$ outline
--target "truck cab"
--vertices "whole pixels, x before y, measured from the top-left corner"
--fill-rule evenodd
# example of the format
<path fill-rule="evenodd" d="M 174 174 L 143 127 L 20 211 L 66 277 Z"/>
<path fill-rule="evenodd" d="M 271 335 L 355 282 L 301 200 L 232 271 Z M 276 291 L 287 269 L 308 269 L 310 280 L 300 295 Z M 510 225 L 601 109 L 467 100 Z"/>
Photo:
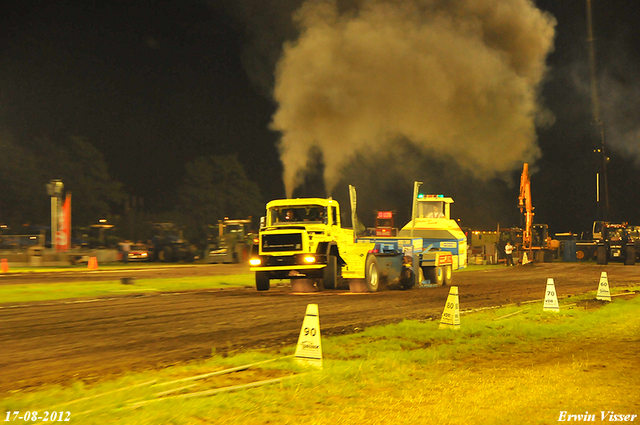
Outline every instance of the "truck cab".
<path fill-rule="evenodd" d="M 301 279 L 312 281 L 314 285 L 329 289 L 337 288 L 339 277 L 363 276 L 364 268 L 356 258 L 371 247 L 361 245 L 355 246 L 353 229 L 342 228 L 339 203 L 333 199 L 311 198 L 301 199 L 280 199 L 269 202 L 266 207 L 266 214 L 259 235 L 259 241 L 254 249 L 250 260 L 251 270 L 256 272 L 256 287 L 259 291 L 268 290 L 272 279 Z"/>

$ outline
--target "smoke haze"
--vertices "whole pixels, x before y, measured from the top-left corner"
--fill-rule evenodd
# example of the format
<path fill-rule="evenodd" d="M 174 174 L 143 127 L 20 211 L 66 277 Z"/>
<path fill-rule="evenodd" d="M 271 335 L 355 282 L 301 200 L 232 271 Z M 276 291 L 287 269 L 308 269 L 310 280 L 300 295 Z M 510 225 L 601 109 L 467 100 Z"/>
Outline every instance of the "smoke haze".
<path fill-rule="evenodd" d="M 603 120 L 606 128 L 606 140 L 609 147 L 627 156 L 635 158 L 636 164 L 640 164 L 640 72 L 638 72 L 638 64 L 624 60 L 619 57 L 617 63 L 611 64 L 605 71 L 603 77 L 599 80 L 602 105 Z"/>
<path fill-rule="evenodd" d="M 545 115 L 538 101 L 538 87 L 546 73 L 545 60 L 553 46 L 555 19 L 539 10 L 528 0 L 365 0 L 347 4 L 329 0 L 304 2 L 295 15 L 299 33 L 297 40 L 285 44 L 276 72 L 274 96 L 278 106 L 271 127 L 283 134 L 280 147 L 287 195 L 291 196 L 307 163 L 310 149 L 317 146 L 323 154 L 326 187 L 330 192 L 340 178 L 340 169 L 360 151 L 381 152 L 392 150 L 398 140 L 408 140 L 419 148 L 455 161 L 472 175 L 486 180 L 506 174 L 539 157 L 534 125 Z"/>

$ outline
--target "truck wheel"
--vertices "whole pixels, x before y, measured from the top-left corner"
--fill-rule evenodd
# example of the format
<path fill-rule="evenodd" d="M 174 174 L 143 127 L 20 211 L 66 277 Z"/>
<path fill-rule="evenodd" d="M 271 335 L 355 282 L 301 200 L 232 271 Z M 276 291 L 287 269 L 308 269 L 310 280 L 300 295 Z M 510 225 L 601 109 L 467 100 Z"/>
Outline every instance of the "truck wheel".
<path fill-rule="evenodd" d="M 173 260 L 173 251 L 170 246 L 165 246 L 159 253 L 159 258 L 161 262 L 172 262 Z"/>
<path fill-rule="evenodd" d="M 577 248 L 576 251 L 576 259 L 579 261 L 585 261 L 589 259 L 587 250 L 583 248 Z"/>
<path fill-rule="evenodd" d="M 625 258 L 625 265 L 635 265 L 635 258 L 636 260 L 635 247 L 633 246 L 628 246 L 626 247 Z"/>
<path fill-rule="evenodd" d="M 432 267 L 427 267 L 427 276 L 426 276 L 430 281 L 431 284 L 434 284 L 439 286 L 443 285 L 444 279 L 444 275 L 443 268 L 440 266 L 434 266 Z"/>
<path fill-rule="evenodd" d="M 608 264 L 607 253 L 607 247 L 603 245 L 599 245 L 597 248 L 597 264 L 602 265 L 606 265 Z"/>
<path fill-rule="evenodd" d="M 323 276 L 322 285 L 324 289 L 336 289 L 337 275 L 337 259 L 334 255 L 327 256 L 327 266 L 323 270 Z"/>
<path fill-rule="evenodd" d="M 268 272 L 256 272 L 255 278 L 256 284 L 256 289 L 259 291 L 266 291 L 270 289 L 270 280 Z"/>
<path fill-rule="evenodd" d="M 378 262 L 377 257 L 371 255 L 366 259 L 365 272 L 365 281 L 367 288 L 369 292 L 376 292 L 379 290 L 380 282 L 380 276 Z"/>
<path fill-rule="evenodd" d="M 449 286 L 451 282 L 452 278 L 452 266 L 450 265 L 446 265 L 448 266 L 444 266 L 443 273 L 443 285 L 445 286 Z"/>

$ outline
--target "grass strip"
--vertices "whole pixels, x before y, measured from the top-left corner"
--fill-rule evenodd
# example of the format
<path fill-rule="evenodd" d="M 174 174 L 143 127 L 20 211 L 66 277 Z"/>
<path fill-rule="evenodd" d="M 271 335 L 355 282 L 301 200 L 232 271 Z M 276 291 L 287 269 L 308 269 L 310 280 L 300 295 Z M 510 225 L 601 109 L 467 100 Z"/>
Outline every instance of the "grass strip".
<path fill-rule="evenodd" d="M 208 289 L 218 289 L 234 287 L 253 287 L 254 281 L 254 275 L 249 273 L 237 275 L 189 277 L 179 278 L 168 278 L 136 279 L 134 285 L 122 285 L 120 280 L 92 282 L 38 283 L 22 284 L 0 285 L 0 304 L 9 304 L 24 303 L 32 301 L 50 301 L 74 298 L 86 298 L 113 295 L 156 292 L 163 292 Z"/>
<path fill-rule="evenodd" d="M 193 264 L 164 264 L 160 265 L 157 263 L 131 262 L 126 264 L 119 262 L 114 262 L 110 263 L 103 263 L 99 264 L 99 270 L 107 270 L 120 271 L 125 270 L 170 268 L 193 267 Z M 17 273 L 44 273 L 78 271 L 88 270 L 88 264 L 48 266 L 27 266 L 13 267 L 10 262 L 8 274 Z"/>

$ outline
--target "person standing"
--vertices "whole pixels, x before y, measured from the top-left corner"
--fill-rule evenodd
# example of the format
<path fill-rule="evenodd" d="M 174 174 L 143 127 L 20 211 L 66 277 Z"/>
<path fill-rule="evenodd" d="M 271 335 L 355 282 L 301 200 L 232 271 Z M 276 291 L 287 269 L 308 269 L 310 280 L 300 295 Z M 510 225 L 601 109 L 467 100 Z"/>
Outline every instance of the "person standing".
<path fill-rule="evenodd" d="M 128 262 L 128 256 L 131 250 L 131 242 L 128 240 L 126 240 L 119 245 L 121 245 L 122 255 L 122 262 L 125 264 L 129 263 Z"/>
<path fill-rule="evenodd" d="M 512 257 L 514 246 L 508 241 L 504 249 L 506 261 L 506 266 L 512 266 L 514 265 L 513 260 L 513 255 Z"/>

